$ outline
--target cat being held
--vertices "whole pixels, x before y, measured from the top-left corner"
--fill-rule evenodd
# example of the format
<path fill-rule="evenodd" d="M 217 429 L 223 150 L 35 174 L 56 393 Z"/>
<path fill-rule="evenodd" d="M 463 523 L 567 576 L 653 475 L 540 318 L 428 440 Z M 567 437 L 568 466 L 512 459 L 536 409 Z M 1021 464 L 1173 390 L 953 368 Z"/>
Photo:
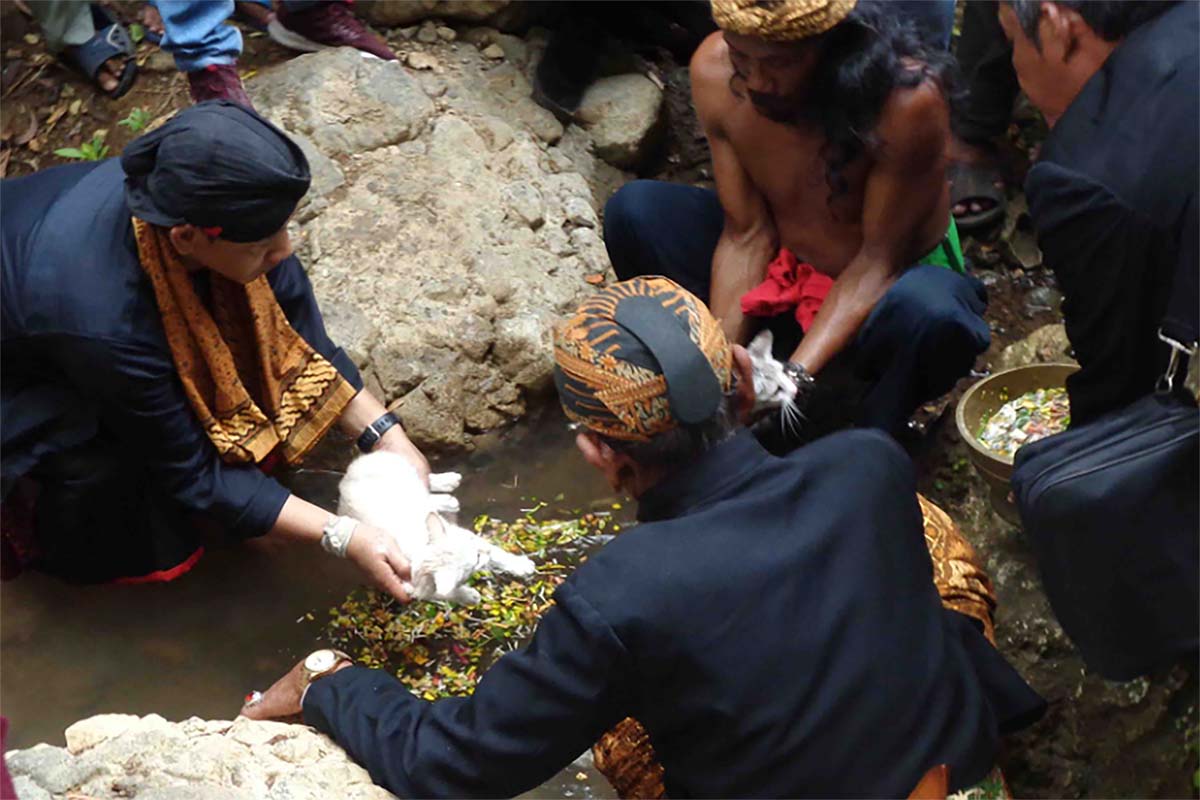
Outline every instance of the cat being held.
<path fill-rule="evenodd" d="M 450 493 L 458 488 L 462 477 L 456 473 L 430 474 L 428 491 L 416 471 L 402 455 L 387 451 L 378 451 L 357 457 L 351 464 L 339 485 L 340 496 L 338 513 L 379 528 L 393 536 L 401 551 L 411 564 L 411 582 L 415 600 L 445 600 L 472 606 L 481 600 L 479 592 L 464 584 L 475 571 L 495 570 L 519 577 L 533 575 L 535 564 L 526 557 L 509 553 L 475 534 L 445 520 L 441 513 L 457 513 L 459 503 Z"/>
<path fill-rule="evenodd" d="M 773 334 L 769 329 L 764 329 L 756 335 L 747 348 L 751 363 L 755 396 L 755 404 L 752 414 L 756 416 L 776 409 L 780 410 L 780 423 L 783 433 L 798 432 L 804 416 L 796 402 L 798 387 L 792 378 L 784 371 L 782 362 L 772 356 Z"/>

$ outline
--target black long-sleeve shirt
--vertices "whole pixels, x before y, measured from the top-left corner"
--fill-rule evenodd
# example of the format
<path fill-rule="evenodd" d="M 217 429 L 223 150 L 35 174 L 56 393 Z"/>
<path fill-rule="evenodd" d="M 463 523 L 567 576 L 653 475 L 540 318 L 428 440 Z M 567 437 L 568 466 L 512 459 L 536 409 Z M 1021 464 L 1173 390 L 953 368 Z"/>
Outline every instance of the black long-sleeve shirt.
<path fill-rule="evenodd" d="M 228 465 L 220 459 L 184 393 L 166 341 L 152 288 L 140 265 L 123 188 L 124 175 L 116 158 L 102 163 L 62 167 L 0 183 L 0 205 L 3 209 L 0 358 L 5 489 L 45 456 L 85 442 L 100 429 L 122 444 L 159 486 L 187 510 L 209 514 L 238 536 L 255 536 L 270 530 L 289 492 L 253 465 Z M 268 280 L 292 327 L 359 389 L 363 384 L 354 363 L 329 339 L 308 278 L 294 255 L 268 272 Z"/>
<path fill-rule="evenodd" d="M 606 545 L 562 584 L 529 645 L 500 659 L 483 677 L 472 697 L 426 702 L 381 671 L 353 667 L 312 683 L 304 700 L 304 720 L 334 737 L 381 784 L 401 797 L 490 797 L 515 795 L 546 780 L 625 716 L 637 717 L 652 737 L 670 797 L 906 796 L 931 766 L 948 763 L 954 788 L 980 780 L 992 767 L 999 733 L 1037 717 L 1043 704 L 966 617 L 943 608 L 934 588 L 910 460 L 890 438 L 878 432 L 835 433 L 783 459 L 770 456 L 745 431 L 642 495 L 638 526 Z"/>
<path fill-rule="evenodd" d="M 1067 332 L 1082 370 L 1068 379 L 1073 424 L 1088 421 L 1150 393 L 1166 366 L 1169 352 L 1157 337 L 1177 267 L 1196 273 L 1200 266 L 1200 209 L 1196 202 L 1200 167 L 1200 4 L 1184 1 L 1131 32 L 1084 87 L 1053 128 L 1026 180 L 1026 192 L 1039 243 L 1065 294 L 1063 309 Z M 1199 297 L 1191 299 L 1191 309 L 1200 307 Z"/>

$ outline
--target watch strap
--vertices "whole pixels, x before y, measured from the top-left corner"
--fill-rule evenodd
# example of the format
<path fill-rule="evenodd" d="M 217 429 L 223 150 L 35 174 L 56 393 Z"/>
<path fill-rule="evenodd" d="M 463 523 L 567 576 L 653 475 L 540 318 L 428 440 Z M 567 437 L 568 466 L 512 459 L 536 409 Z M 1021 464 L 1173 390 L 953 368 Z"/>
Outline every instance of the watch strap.
<path fill-rule="evenodd" d="M 357 448 L 364 453 L 371 452 L 386 432 L 393 427 L 399 424 L 399 419 L 389 410 L 365 428 L 357 441 Z"/>

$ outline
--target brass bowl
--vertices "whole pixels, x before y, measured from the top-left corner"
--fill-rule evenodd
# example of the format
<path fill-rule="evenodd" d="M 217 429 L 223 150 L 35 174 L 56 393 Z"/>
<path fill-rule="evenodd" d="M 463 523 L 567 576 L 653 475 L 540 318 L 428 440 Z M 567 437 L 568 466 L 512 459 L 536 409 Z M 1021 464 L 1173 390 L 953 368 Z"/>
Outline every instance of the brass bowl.
<path fill-rule="evenodd" d="M 1009 500 L 1013 461 L 987 449 L 977 438 L 983 420 L 995 413 L 1004 404 L 1024 394 L 1038 389 L 1064 387 L 1067 376 L 1078 370 L 1078 365 L 1069 363 L 1052 363 L 1027 365 L 998 372 L 976 383 L 961 397 L 956 409 L 955 418 L 959 435 L 967 445 L 969 460 L 988 485 L 990 502 L 995 510 L 1004 518 L 1015 525 L 1019 525 L 1019 516 L 1014 504 Z"/>

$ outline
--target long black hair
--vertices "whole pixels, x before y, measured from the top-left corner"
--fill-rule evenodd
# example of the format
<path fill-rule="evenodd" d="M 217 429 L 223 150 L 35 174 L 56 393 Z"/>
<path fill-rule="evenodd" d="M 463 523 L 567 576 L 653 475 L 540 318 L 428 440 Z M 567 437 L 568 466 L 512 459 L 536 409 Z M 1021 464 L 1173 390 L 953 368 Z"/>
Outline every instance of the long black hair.
<path fill-rule="evenodd" d="M 914 88 L 930 78 L 936 83 L 952 109 L 961 99 L 960 79 L 955 61 L 949 53 L 924 41 L 913 24 L 904 18 L 885 0 L 860 0 L 847 18 L 820 37 L 821 54 L 805 94 L 793 110 L 791 121 L 815 126 L 823 131 L 825 143 L 822 154 L 826 163 L 826 181 L 830 190 L 829 203 L 849 189 L 843 170 L 863 153 L 881 145 L 875 133 L 883 107 L 896 88 Z"/>

